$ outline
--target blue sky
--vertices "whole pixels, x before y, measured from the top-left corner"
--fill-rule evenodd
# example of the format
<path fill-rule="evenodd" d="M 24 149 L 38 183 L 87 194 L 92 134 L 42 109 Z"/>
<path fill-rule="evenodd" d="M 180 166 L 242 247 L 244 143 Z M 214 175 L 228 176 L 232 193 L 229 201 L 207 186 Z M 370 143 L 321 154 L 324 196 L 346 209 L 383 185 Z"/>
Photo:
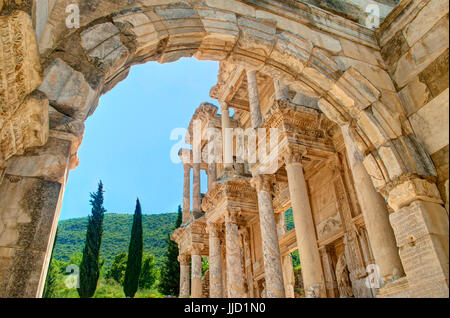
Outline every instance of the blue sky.
<path fill-rule="evenodd" d="M 105 208 L 112 213 L 134 213 L 136 196 L 140 198 L 144 214 L 174 212 L 182 202 L 183 176 L 183 168 L 181 164 L 173 164 L 170 158 L 170 150 L 177 141 L 169 139 L 172 130 L 179 127 L 186 128 L 196 108 L 205 101 L 218 105 L 217 101 L 209 97 L 210 88 L 217 83 L 218 63 L 184 58 L 176 62 L 168 64 L 160 64 L 152 62 L 132 67 L 128 77 L 100 99 L 100 103 L 94 114 L 87 119 L 83 141 L 78 153 L 80 163 L 78 167 L 70 172 L 63 202 L 60 219 L 87 216 L 90 212 L 89 193 L 95 191 L 99 180 L 103 180 L 105 192 Z M 206 192 L 206 175 L 202 173 L 202 192 Z"/>

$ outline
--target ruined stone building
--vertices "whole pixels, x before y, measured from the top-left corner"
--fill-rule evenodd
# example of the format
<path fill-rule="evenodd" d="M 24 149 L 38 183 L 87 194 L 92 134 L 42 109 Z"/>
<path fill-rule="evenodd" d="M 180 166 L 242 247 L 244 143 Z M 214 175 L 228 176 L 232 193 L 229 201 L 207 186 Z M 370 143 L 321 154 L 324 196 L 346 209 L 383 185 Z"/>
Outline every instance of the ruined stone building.
<path fill-rule="evenodd" d="M 179 244 L 180 297 L 295 297 L 291 252 L 299 250 L 304 297 L 449 297 L 448 155 L 449 149 L 449 0 L 343 0 L 339 1 L 289 0 L 0 0 L 0 297 L 41 297 L 67 178 L 78 162 L 77 153 L 84 131 L 84 120 L 95 111 L 100 96 L 125 79 L 132 65 L 154 61 L 166 63 L 187 57 L 221 62 L 217 83 L 210 92 L 217 105 L 202 103 L 196 110 L 189 125 L 187 142 L 193 146 L 179 151 L 184 165 L 183 224 L 171 236 Z M 200 193 L 200 171 L 208 171 L 208 191 Z M 285 213 L 291 209 L 295 228 L 287 232 Z M 208 257 L 209 271 L 202 277 L 202 257 Z M 256 139 L 256 147 L 249 152 L 245 143 Z M 254 162 L 252 156 L 261 151 L 268 155 Z M 212 153 L 222 159 L 218 162 L 209 161 Z M 271 143 L 276 144 L 276 155 L 271 156 Z M 251 135 L 252 131 L 267 133 Z"/>

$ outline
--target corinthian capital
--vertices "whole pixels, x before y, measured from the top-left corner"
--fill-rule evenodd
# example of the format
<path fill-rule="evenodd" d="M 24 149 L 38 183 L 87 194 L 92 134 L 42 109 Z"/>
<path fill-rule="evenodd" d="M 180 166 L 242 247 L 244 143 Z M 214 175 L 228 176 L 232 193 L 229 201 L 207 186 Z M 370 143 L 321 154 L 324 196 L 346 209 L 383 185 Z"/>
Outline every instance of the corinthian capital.
<path fill-rule="evenodd" d="M 192 246 L 192 250 L 191 248 L 192 255 L 201 255 L 202 250 L 204 249 L 204 244 L 200 243 L 193 243 Z"/>
<path fill-rule="evenodd" d="M 287 146 L 283 149 L 283 153 L 282 156 L 284 161 L 286 165 L 297 163 L 302 163 L 302 160 L 305 156 L 307 152 L 307 148 L 300 146 Z"/>
<path fill-rule="evenodd" d="M 239 217 L 241 213 L 241 209 L 239 208 L 228 207 L 225 212 L 225 222 L 228 223 L 233 223 L 237 224 L 239 221 Z"/>
<path fill-rule="evenodd" d="M 258 193 L 261 191 L 265 191 L 270 193 L 272 189 L 273 176 L 272 175 L 268 175 L 258 174 L 259 175 L 254 175 L 250 182 L 251 186 L 255 188 Z"/>
<path fill-rule="evenodd" d="M 189 265 L 189 255 L 183 254 L 182 254 L 178 256 L 178 261 L 180 264 L 181 265 Z"/>
<path fill-rule="evenodd" d="M 222 228 L 221 224 L 215 223 L 207 223 L 206 229 L 207 233 L 211 236 L 218 236 Z"/>

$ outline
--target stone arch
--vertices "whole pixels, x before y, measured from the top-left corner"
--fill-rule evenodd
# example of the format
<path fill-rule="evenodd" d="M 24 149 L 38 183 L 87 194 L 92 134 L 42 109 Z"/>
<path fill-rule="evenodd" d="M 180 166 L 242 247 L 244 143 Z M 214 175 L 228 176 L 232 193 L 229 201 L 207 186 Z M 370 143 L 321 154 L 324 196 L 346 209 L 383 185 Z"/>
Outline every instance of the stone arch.
<path fill-rule="evenodd" d="M 363 156 L 364 165 L 378 191 L 384 195 L 393 211 L 399 211 L 417 199 L 438 203 L 442 202 L 435 184 L 436 172 L 430 157 L 415 137 L 397 96 L 395 87 L 385 68 L 374 32 L 338 17 L 329 16 L 314 7 L 288 0 L 289 5 L 270 4 L 264 1 L 255 7 L 239 1 L 191 0 L 182 1 L 166 0 L 134 0 L 79 1 L 81 22 L 79 29 L 67 29 L 65 25 L 66 6 L 73 1 L 57 0 L 50 13 L 40 37 L 39 50 L 43 71 L 42 83 L 38 90 L 47 97 L 50 105 L 50 126 L 49 141 L 39 150 L 33 148 L 22 157 L 13 157 L 8 163 L 7 174 L 29 177 L 40 177 L 49 182 L 57 182 L 64 188 L 68 170 L 77 164 L 76 152 L 82 138 L 85 119 L 95 111 L 99 98 L 127 76 L 132 65 L 153 61 L 161 63 L 173 62 L 182 57 L 231 62 L 269 75 L 296 90 L 320 98 L 319 107 L 332 120 L 341 126 L 349 124 L 351 137 Z M 23 171 L 26 162 L 34 159 L 33 152 L 42 152 L 55 159 L 53 164 L 43 170 Z M 59 195 L 54 206 L 59 206 Z M 405 195 L 405 189 L 413 191 Z"/>
<path fill-rule="evenodd" d="M 351 122 L 351 135 L 364 157 L 364 164 L 377 188 L 387 197 L 389 188 L 404 176 L 416 176 L 433 182 L 436 172 L 430 157 L 416 139 L 405 115 L 392 83 L 376 50 L 366 46 L 357 47 L 359 51 L 373 55 L 362 60 L 349 57 L 342 42 L 349 40 L 338 36 L 327 38 L 309 24 L 304 31 L 315 32 L 314 37 L 306 37 L 304 33 L 296 33 L 285 29 L 285 17 L 259 13 L 248 6 L 235 7 L 219 5 L 217 1 L 131 1 L 94 1 L 80 4 L 81 28 L 67 33 L 63 18 L 67 1 L 57 1 L 46 25 L 41 40 L 41 57 L 45 61 L 44 81 L 41 89 L 48 97 L 52 106 L 62 110 L 77 108 L 70 116 L 80 121 L 94 111 L 99 96 L 110 89 L 127 75 L 131 65 L 153 61 L 161 63 L 171 62 L 183 57 L 220 61 L 224 60 L 266 73 L 292 87 L 320 98 L 319 106 L 326 115 L 341 126 Z M 50 77 L 54 81 L 62 82 L 67 79 L 68 86 L 51 87 Z M 77 93 L 69 83 L 76 81 L 80 85 Z M 83 99 L 71 97 L 81 91 Z"/>

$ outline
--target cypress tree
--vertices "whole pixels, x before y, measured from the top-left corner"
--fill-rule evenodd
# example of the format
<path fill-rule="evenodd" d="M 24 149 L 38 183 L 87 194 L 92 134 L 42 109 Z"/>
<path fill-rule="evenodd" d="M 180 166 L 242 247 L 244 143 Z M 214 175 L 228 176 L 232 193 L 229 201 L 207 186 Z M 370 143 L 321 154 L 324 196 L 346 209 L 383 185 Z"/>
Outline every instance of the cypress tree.
<path fill-rule="evenodd" d="M 101 180 L 98 185 L 98 189 L 96 193 L 90 193 L 90 203 L 92 207 L 91 213 L 93 214 L 88 217 L 88 225 L 86 235 L 85 245 L 80 266 L 80 272 L 78 293 L 81 298 L 88 298 L 93 296 L 95 292 L 100 273 L 100 268 L 101 266 L 99 258 L 101 244 L 103 231 L 103 222 L 104 214 L 106 211 L 103 206 L 103 185 Z"/>
<path fill-rule="evenodd" d="M 131 233 L 126 271 L 123 285 L 125 296 L 133 298 L 138 288 L 140 274 L 142 265 L 143 247 L 142 213 L 139 199 L 137 199 L 135 213 L 133 219 L 133 223 Z"/>
<path fill-rule="evenodd" d="M 168 233 L 166 240 L 167 244 L 167 249 L 166 256 L 163 262 L 161 269 L 160 283 L 159 288 L 160 292 L 166 295 L 171 295 L 175 296 L 179 294 L 179 282 L 180 268 L 178 260 L 178 247 L 177 243 L 173 242 L 170 238 L 171 233 Z M 180 205 L 178 208 L 178 215 L 175 224 L 175 228 L 181 227 L 182 219 L 182 210 Z"/>

